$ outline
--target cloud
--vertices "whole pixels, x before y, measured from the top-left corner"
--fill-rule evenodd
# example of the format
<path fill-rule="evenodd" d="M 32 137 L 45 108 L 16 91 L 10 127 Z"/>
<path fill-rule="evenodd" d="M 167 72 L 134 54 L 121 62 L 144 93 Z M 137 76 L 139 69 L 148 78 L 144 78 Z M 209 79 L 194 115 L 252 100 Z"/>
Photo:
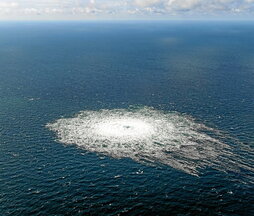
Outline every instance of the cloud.
<path fill-rule="evenodd" d="M 0 8 L 8 8 L 17 7 L 18 5 L 18 3 L 16 2 L 1 2 L 0 0 Z"/>
<path fill-rule="evenodd" d="M 161 0 L 135 0 L 134 3 L 136 5 L 140 7 L 146 7 L 150 6 L 155 5 L 162 2 Z"/>
<path fill-rule="evenodd" d="M 182 11 L 186 10 L 189 10 L 194 9 L 200 6 L 203 3 L 199 0 L 184 0 L 180 1 L 176 0 L 169 0 L 166 5 L 167 5 L 167 8 L 171 10 L 177 10 L 175 11 L 181 10 L 179 11 L 184 10 Z"/>
<path fill-rule="evenodd" d="M 117 18 L 125 17 L 126 18 L 136 18 L 160 16 L 162 18 L 169 18 L 173 16 L 185 17 L 212 17 L 216 16 L 220 17 L 241 16 L 248 16 L 254 18 L 254 0 L 42 0 L 28 0 L 4 1 L 0 0 L 0 17 L 6 16 L 7 17 L 21 17 L 21 15 L 39 15 L 46 18 L 49 14 L 56 17 L 73 16 L 80 18 L 86 17 L 93 14 L 93 17 L 102 18 L 106 17 Z"/>

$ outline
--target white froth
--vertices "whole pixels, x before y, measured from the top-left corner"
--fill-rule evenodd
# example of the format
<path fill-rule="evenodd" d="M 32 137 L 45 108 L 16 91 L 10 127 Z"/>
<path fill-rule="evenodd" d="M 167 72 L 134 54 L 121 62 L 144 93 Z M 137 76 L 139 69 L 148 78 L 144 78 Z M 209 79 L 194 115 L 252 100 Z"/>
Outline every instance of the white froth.
<path fill-rule="evenodd" d="M 145 122 L 139 119 L 123 118 L 119 118 L 117 119 L 108 119 L 100 123 L 96 124 L 94 128 L 97 133 L 103 136 L 108 137 L 124 138 L 129 137 L 134 138 L 146 136 L 150 136 L 154 133 L 153 126 L 154 125 Z"/>
<path fill-rule="evenodd" d="M 231 154 L 230 147 L 219 140 L 207 134 L 215 134 L 214 130 L 202 124 L 196 123 L 192 118 L 181 115 L 175 112 L 170 112 L 166 113 L 147 107 L 136 109 L 121 109 L 90 111 L 83 111 L 73 118 L 63 118 L 47 125 L 48 128 L 56 132 L 60 142 L 67 144 L 75 144 L 89 151 L 99 153 L 117 158 L 128 157 L 139 162 L 143 162 L 151 164 L 156 163 L 161 163 L 186 172 L 190 174 L 197 175 L 199 170 L 208 166 L 220 169 L 223 165 L 221 158 L 225 158 Z"/>

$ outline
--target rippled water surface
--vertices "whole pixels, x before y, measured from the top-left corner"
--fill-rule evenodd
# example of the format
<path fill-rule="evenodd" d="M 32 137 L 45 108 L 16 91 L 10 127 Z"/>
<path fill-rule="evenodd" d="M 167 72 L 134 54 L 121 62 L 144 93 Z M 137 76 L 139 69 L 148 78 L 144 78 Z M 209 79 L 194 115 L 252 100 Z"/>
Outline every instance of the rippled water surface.
<path fill-rule="evenodd" d="M 254 25 L 250 23 L 191 23 L 169 22 L 137 23 L 133 22 L 117 23 L 72 22 L 52 23 L 7 23 L 0 23 L 0 215 L 214 215 L 254 215 L 254 172 L 254 135 Z"/>

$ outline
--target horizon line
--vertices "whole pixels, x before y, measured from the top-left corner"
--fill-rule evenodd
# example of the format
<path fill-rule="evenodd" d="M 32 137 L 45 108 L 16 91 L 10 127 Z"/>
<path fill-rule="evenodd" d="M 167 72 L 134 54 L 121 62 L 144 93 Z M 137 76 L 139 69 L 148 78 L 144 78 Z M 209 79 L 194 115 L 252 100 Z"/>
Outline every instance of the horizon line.
<path fill-rule="evenodd" d="M 254 20 L 254 18 L 250 19 L 230 19 L 224 18 L 218 19 L 220 18 L 213 19 L 215 18 L 209 19 L 211 18 L 205 19 L 200 19 L 196 18 L 190 19 L 166 19 L 168 18 L 162 19 L 127 19 L 121 18 L 119 19 L 0 19 L 0 22 L 131 22 L 135 21 L 140 22 L 161 22 L 159 21 L 166 22 L 192 22 L 190 21 L 199 22 L 217 22 L 221 21 L 224 22 L 253 22 Z"/>

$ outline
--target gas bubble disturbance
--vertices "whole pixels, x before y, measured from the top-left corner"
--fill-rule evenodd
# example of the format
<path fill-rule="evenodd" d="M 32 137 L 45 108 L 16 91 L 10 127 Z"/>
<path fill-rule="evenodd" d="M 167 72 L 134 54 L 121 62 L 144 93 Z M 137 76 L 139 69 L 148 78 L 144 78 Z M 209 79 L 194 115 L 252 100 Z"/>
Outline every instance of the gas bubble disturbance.
<path fill-rule="evenodd" d="M 165 112 L 148 107 L 140 108 L 116 109 L 105 109 L 94 111 L 86 110 L 81 112 L 72 118 L 61 118 L 52 123 L 48 123 L 46 127 L 56 133 L 58 141 L 65 144 L 74 144 L 90 152 L 94 152 L 116 158 L 130 158 L 135 161 L 152 165 L 159 164 L 167 165 L 192 175 L 199 175 L 200 170 L 210 167 L 220 170 L 236 170 L 241 166 L 234 157 L 231 147 L 223 142 L 223 138 L 218 131 L 203 124 L 197 122 L 192 118 L 176 112 Z"/>

